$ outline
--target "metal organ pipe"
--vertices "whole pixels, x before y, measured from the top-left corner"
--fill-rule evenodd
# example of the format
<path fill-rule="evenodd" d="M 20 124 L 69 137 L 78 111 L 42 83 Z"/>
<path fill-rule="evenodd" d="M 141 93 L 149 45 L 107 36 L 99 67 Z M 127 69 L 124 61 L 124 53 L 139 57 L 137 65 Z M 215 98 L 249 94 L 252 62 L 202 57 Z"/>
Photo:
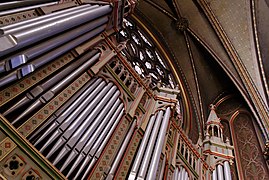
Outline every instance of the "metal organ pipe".
<path fill-rule="evenodd" d="M 42 84 L 35 87 L 28 93 L 25 96 L 18 100 L 18 102 L 16 103 L 6 111 L 2 114 L 5 116 L 9 114 L 23 106 L 33 100 L 51 87 L 56 84 L 61 80 L 72 73 L 73 72 L 80 66 L 88 60 L 88 57 L 90 57 L 97 53 L 99 51 L 95 50 L 94 50 L 89 53 L 88 54 L 86 58 L 81 58 L 74 62 L 70 64 L 64 69 L 43 83 Z"/>
<path fill-rule="evenodd" d="M 121 100 L 117 99 L 110 111 L 109 111 L 104 119 L 98 127 L 98 128 L 90 138 L 87 143 L 83 148 L 76 159 L 76 160 L 72 165 L 67 175 L 68 178 L 82 160 L 89 152 L 89 151 L 93 145 L 102 134 L 102 130 L 104 132 L 105 130 L 105 133 L 107 129 L 110 128 L 114 121 L 115 121 L 116 117 L 115 115 L 118 115 L 122 108 Z"/>
<path fill-rule="evenodd" d="M 131 126 L 129 130 L 128 129 L 128 133 L 125 138 L 124 142 L 123 142 L 119 151 L 116 158 L 113 163 L 108 175 L 107 179 L 113 179 L 113 177 L 119 164 L 126 149 L 128 144 L 129 143 L 133 133 L 136 125 L 136 121 L 133 121 Z"/>
<path fill-rule="evenodd" d="M 162 124 L 159 131 L 160 131 L 158 137 L 155 147 L 152 159 L 150 165 L 149 171 L 147 177 L 147 179 L 154 179 L 156 176 L 157 171 L 159 162 L 160 161 L 160 157 L 163 147 L 165 139 L 165 137 L 167 129 L 168 126 L 171 113 L 171 111 L 170 107 L 167 107 L 166 111 L 164 115 L 164 117 L 162 121 Z"/>
<path fill-rule="evenodd" d="M 232 180 L 230 166 L 228 161 L 225 161 L 224 164 L 224 174 L 225 180 Z"/>
<path fill-rule="evenodd" d="M 7 75 L 0 79 L 0 87 L 12 82 L 25 76 L 31 73 L 37 68 L 49 62 L 66 52 L 86 41 L 105 30 L 106 25 L 103 25 L 77 38 L 58 48 L 57 48 L 50 52 L 36 59 L 30 63 L 23 66 Z"/>
<path fill-rule="evenodd" d="M 92 58 L 92 53 L 90 53 L 83 56 L 82 55 L 81 59 L 90 59 L 84 63 L 68 76 L 62 80 L 43 95 L 29 107 L 18 117 L 14 120 L 13 119 L 12 124 L 14 124 L 19 121 L 23 118 L 29 114 L 34 110 L 40 107 L 43 103 L 48 101 L 54 97 L 54 95 L 58 93 L 78 76 L 82 73 L 86 71 L 94 62 L 96 62 L 100 55 L 100 53 L 95 54 Z"/>
<path fill-rule="evenodd" d="M 41 141 L 49 134 L 59 125 L 59 121 L 57 121 L 56 118 L 59 120 L 60 119 L 64 119 L 68 117 L 83 101 L 101 82 L 102 81 L 99 77 L 99 79 L 93 78 L 95 79 L 90 80 L 82 89 L 69 99 L 69 101 L 67 102 L 59 109 L 53 114 L 52 118 L 51 118 L 44 124 L 34 133 L 29 137 L 29 140 L 35 145 L 39 143 Z M 38 139 L 33 142 L 33 141 L 38 134 L 45 129 L 47 129 Z"/>
<path fill-rule="evenodd" d="M 83 35 L 82 38 L 76 39 L 74 40 L 73 39 L 78 37 L 85 33 L 92 31 L 95 28 L 100 26 L 104 24 L 108 21 L 108 16 L 104 16 L 95 20 L 78 27 L 69 31 L 59 35 L 39 44 L 29 48 L 7 59 L 0 63 L 0 72 L 7 71 L 8 71 L 28 62 L 29 61 L 34 58 L 41 55 L 46 52 L 53 50 L 53 55 L 48 57 L 50 57 L 51 58 L 44 59 L 45 55 L 43 58 L 39 58 L 32 63 L 35 68 L 36 68 L 42 64 L 38 63 L 34 63 L 42 60 L 43 64 L 46 63 L 50 61 L 55 55 L 54 54 L 58 55 L 60 54 L 55 52 L 59 52 L 62 54 L 67 51 L 74 47 L 82 42 L 87 40 L 95 35 L 94 30 L 93 33 L 88 34 L 92 36 Z M 61 45 L 64 47 L 62 48 L 54 49 Z M 68 42 L 68 44 L 69 45 L 63 45 L 64 44 Z M 69 42 L 71 40 L 73 40 L 72 42 Z M 48 54 L 51 55 L 52 53 Z"/>
<path fill-rule="evenodd" d="M 89 148 L 89 147 L 83 151 L 82 155 L 85 155 L 86 157 L 83 162 L 79 169 L 75 175 L 74 179 L 77 179 L 80 174 L 83 174 L 83 177 L 80 179 L 84 179 L 87 175 L 88 173 L 91 169 L 93 165 L 97 160 L 99 157 L 101 152 L 102 152 L 106 145 L 119 122 L 123 116 L 124 114 L 123 104 L 122 103 L 114 114 L 113 116 L 106 127 L 98 138 L 96 142 L 94 143 L 93 147 Z M 90 161 L 90 165 L 87 167 L 87 165 Z M 86 167 L 88 168 L 84 171 L 82 171 L 86 168 Z"/>
<path fill-rule="evenodd" d="M 218 180 L 217 175 L 217 171 L 216 168 L 213 172 L 212 177 L 213 180 Z"/>
<path fill-rule="evenodd" d="M 78 108 L 76 108 L 74 112 L 65 119 L 66 118 L 60 118 L 57 120 L 60 125 L 57 130 L 53 133 L 42 147 L 40 150 L 41 152 L 53 141 L 58 137 L 60 136 L 62 132 L 64 132 L 73 121 L 73 119 L 79 120 L 77 119 L 82 117 L 80 116 L 85 116 L 86 112 L 87 113 L 87 109 L 92 108 L 90 102 L 95 101 L 95 97 L 99 97 L 103 94 L 100 94 L 105 90 L 106 93 L 107 89 L 103 89 L 105 88 L 105 82 L 101 82 L 95 90 L 80 104 Z M 86 111 L 85 110 L 86 108 Z"/>
<path fill-rule="evenodd" d="M 112 88 L 111 90 L 112 84 L 113 83 L 109 83 L 102 91 L 102 92 L 95 97 L 93 101 L 91 101 L 89 105 L 86 108 L 74 121 L 67 123 L 63 123 L 59 129 L 62 129 L 58 132 L 61 134 L 63 132 L 62 136 L 60 138 L 54 145 L 46 156 L 48 158 L 53 154 L 70 138 L 75 132 L 79 133 L 82 129 L 82 127 L 85 128 L 88 124 L 92 122 L 93 119 L 88 118 L 88 116 L 90 116 L 93 110 L 95 110 L 94 113 L 96 112 L 96 108 L 100 109 L 108 99 L 109 98 L 110 98 L 115 89 L 116 88 Z M 101 99 L 102 104 L 99 104 L 100 102 Z"/>
<path fill-rule="evenodd" d="M 106 5 L 75 15 L 51 22 L 45 24 L 40 26 L 31 28 L 10 34 L 0 37 L 0 55 L 4 55 L 10 52 L 26 46 L 34 43 L 43 39 L 64 31 L 73 27 L 77 26 L 81 24 L 102 16 L 112 11 L 112 9 L 110 5 Z"/>
<path fill-rule="evenodd" d="M 62 150 L 54 161 L 53 163 L 55 164 L 66 154 L 70 151 L 70 148 L 72 148 L 72 152 L 71 153 L 66 160 L 62 160 L 64 161 L 64 163 L 59 171 L 63 171 L 66 167 L 75 157 L 81 151 L 83 147 L 87 142 L 97 128 L 98 125 L 100 124 L 104 117 L 109 111 L 117 99 L 120 93 L 119 91 L 116 91 L 106 104 L 105 107 L 104 106 L 100 112 L 98 108 L 95 109 L 95 112 L 99 113 L 98 114 L 97 118 L 93 111 L 90 116 L 88 116 L 89 119 L 93 119 L 91 120 L 94 121 L 87 125 L 84 126 L 86 127 L 80 126 L 80 129 L 76 130 L 76 131 L 67 142 Z M 83 132 L 84 128 L 87 130 Z"/>
<path fill-rule="evenodd" d="M 143 155 L 145 151 L 149 138 L 151 134 L 152 130 L 155 120 L 156 116 L 154 114 L 150 119 L 147 126 L 144 136 L 136 156 L 134 163 L 132 167 L 132 169 L 130 173 L 129 178 L 131 180 L 131 179 L 135 179 L 137 171 L 139 170 L 139 167 L 142 160 Z"/>
<path fill-rule="evenodd" d="M 64 17 L 69 16 L 73 14 L 77 14 L 87 10 L 90 10 L 94 8 L 98 7 L 98 5 L 93 6 L 89 5 L 81 5 L 83 6 L 79 6 L 71 8 L 70 8 L 53 13 L 41 16 L 31 19 L 19 22 L 1 27 L 0 30 L 1 35 L 8 34 L 10 34 L 24 29 L 31 28 L 36 27 L 34 26 L 39 26 L 44 23 L 59 19 L 63 18 Z"/>
<path fill-rule="evenodd" d="M 223 173 L 223 168 L 221 164 L 217 165 L 217 172 L 218 180 L 224 180 Z"/>
<path fill-rule="evenodd" d="M 138 176 L 138 179 L 144 179 L 146 175 L 150 161 L 150 159 L 154 149 L 154 147 L 158 133 L 160 128 L 161 122 L 163 116 L 163 112 L 162 110 L 158 112 L 158 115 L 150 138 L 149 143 L 147 147 L 146 151 L 143 157 L 142 164 L 141 164 Z"/>
<path fill-rule="evenodd" d="M 178 176 L 179 172 L 178 171 L 178 167 L 176 167 L 174 173 L 174 178 L 172 179 L 177 180 L 178 180 Z"/>

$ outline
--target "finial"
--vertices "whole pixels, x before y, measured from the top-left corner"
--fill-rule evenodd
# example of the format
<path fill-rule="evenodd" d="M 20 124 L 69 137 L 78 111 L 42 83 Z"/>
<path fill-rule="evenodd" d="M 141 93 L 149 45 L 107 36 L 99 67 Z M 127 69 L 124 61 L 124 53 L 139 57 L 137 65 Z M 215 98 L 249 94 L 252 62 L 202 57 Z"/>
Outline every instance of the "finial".
<path fill-rule="evenodd" d="M 210 104 L 210 108 L 211 110 L 215 110 L 216 106 L 214 104 Z"/>

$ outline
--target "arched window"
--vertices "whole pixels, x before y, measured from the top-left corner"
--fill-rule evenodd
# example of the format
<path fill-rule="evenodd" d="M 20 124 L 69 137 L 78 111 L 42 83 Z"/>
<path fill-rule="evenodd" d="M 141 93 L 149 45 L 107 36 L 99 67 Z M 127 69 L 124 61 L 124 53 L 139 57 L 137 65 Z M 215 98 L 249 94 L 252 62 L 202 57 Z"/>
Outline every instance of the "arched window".
<path fill-rule="evenodd" d="M 143 78 L 147 76 L 152 76 L 152 86 L 156 85 L 158 81 L 162 83 L 161 84 L 171 88 L 175 88 L 175 82 L 172 74 L 164 60 L 156 47 L 142 30 L 134 23 L 130 20 L 124 19 L 124 29 L 117 34 L 117 42 L 126 42 L 126 48 L 121 52 L 127 59 L 130 63 L 136 72 Z"/>

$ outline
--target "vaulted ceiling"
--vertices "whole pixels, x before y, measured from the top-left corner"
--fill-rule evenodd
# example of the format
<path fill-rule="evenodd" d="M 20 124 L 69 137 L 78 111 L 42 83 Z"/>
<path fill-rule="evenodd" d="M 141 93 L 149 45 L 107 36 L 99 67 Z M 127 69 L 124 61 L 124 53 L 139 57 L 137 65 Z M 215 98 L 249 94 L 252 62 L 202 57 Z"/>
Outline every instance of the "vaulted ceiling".
<path fill-rule="evenodd" d="M 269 64 L 265 62 L 269 57 L 269 36 L 267 32 L 269 25 L 267 18 L 269 14 L 268 0 L 239 0 L 237 1 L 231 0 L 142 0 L 139 1 L 135 16 L 139 18 L 155 35 L 169 53 L 177 72 L 180 76 L 188 96 L 189 100 L 193 105 L 192 112 L 194 116 L 199 117 L 197 127 L 203 127 L 202 122 L 206 121 L 209 105 L 226 94 L 232 93 L 241 96 L 248 105 L 256 117 L 262 118 L 266 118 L 268 98 L 268 84 Z"/>

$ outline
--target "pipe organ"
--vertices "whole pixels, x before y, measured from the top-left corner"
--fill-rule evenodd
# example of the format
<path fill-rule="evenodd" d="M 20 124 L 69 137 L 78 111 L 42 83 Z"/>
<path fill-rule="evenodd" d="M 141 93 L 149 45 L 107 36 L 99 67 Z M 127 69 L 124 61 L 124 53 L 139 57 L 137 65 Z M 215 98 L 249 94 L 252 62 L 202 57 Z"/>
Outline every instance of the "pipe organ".
<path fill-rule="evenodd" d="M 0 147 L 0 178 L 5 179 L 136 179 L 175 179 L 184 180 L 205 178 L 220 179 L 231 179 L 229 164 L 233 158 L 230 152 L 222 165 L 217 165 L 215 169 L 202 155 L 204 153 L 211 154 L 202 147 L 207 145 L 207 139 L 196 146 L 190 141 L 184 130 L 181 111 L 180 90 L 176 87 L 169 69 L 159 52 L 155 50 L 140 29 L 136 33 L 132 24 L 124 18 L 133 12 L 136 2 L 132 0 L 114 1 L 92 1 L 86 0 L 68 1 L 30 1 L 1 3 L 0 24 L 0 110 L 1 116 Z M 141 63 L 143 58 L 147 61 L 146 66 Z M 138 50 L 142 47 L 147 47 L 143 50 Z M 131 33 L 124 29 L 133 30 Z M 152 67 L 158 69 L 153 72 Z M 233 147 L 229 146 L 229 153 Z"/>

